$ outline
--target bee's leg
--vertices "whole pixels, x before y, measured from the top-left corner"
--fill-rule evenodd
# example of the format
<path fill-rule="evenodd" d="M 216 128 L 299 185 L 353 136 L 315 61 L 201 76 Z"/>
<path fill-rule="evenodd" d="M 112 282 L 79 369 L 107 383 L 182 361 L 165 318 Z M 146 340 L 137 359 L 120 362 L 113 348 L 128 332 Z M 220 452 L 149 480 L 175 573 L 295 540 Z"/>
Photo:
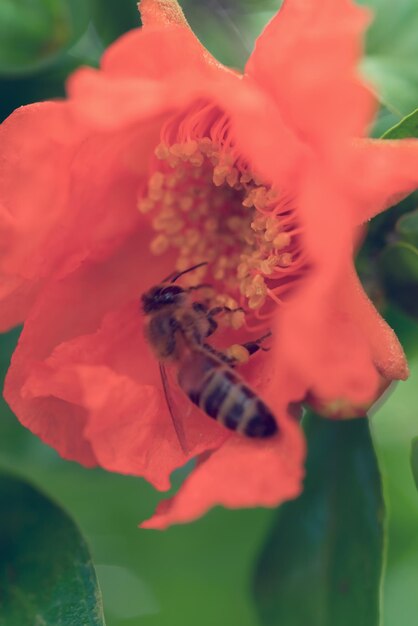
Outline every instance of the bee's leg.
<path fill-rule="evenodd" d="M 233 344 L 224 352 L 229 360 L 232 367 L 241 363 L 246 363 L 251 356 L 260 350 L 264 351 L 268 351 L 269 349 L 262 346 L 263 341 L 269 337 L 273 334 L 270 331 L 264 335 L 256 340 L 247 342 L 242 344 Z"/>
<path fill-rule="evenodd" d="M 242 345 L 248 352 L 251 357 L 254 354 L 259 350 L 265 351 L 269 351 L 271 348 L 266 348 L 261 345 L 267 339 L 272 336 L 271 330 L 269 332 L 254 341 L 250 341 L 243 344 Z"/>
<path fill-rule="evenodd" d="M 206 320 L 208 325 L 203 334 L 204 337 L 208 337 L 214 333 L 218 326 L 217 322 L 213 318 L 209 313 L 209 309 L 204 303 L 200 302 L 194 302 L 192 306 L 195 311 L 202 314 L 203 318 Z"/>
<path fill-rule="evenodd" d="M 214 318 L 217 315 L 223 312 L 232 312 L 241 311 L 241 308 L 236 309 L 232 309 L 228 307 L 221 307 L 221 306 L 210 309 L 202 302 L 193 302 L 193 309 L 198 312 L 204 314 L 208 323 L 208 327 L 205 336 L 208 337 L 212 335 L 216 330 L 218 328 L 218 324 Z"/>
<path fill-rule="evenodd" d="M 207 335 L 207 337 L 213 334 L 218 327 L 218 324 L 214 318 L 217 314 L 218 315 L 223 312 L 232 313 L 240 311 L 243 311 L 243 309 L 239 307 L 240 308 L 231 309 L 230 307 L 222 306 L 217 306 L 207 311 L 206 316 L 207 314 L 207 318 L 209 325 L 209 329 Z"/>
<path fill-rule="evenodd" d="M 227 313 L 242 312 L 245 310 L 241 307 L 238 307 L 233 309 L 229 307 L 225 306 L 218 306 L 209 310 L 208 313 L 209 316 L 213 317 L 221 313 Z"/>
<path fill-rule="evenodd" d="M 219 358 L 221 361 L 232 367 L 237 364 L 236 363 L 236 359 L 233 357 L 231 357 L 225 352 L 218 350 L 209 344 L 205 343 L 204 343 L 202 347 L 207 351 L 212 354 Z"/>
<path fill-rule="evenodd" d="M 185 292 L 189 292 L 196 291 L 202 289 L 209 289 L 213 292 L 214 288 L 211 284 L 207 283 L 203 283 L 198 285 L 189 287 L 186 290 L 185 288 Z"/>

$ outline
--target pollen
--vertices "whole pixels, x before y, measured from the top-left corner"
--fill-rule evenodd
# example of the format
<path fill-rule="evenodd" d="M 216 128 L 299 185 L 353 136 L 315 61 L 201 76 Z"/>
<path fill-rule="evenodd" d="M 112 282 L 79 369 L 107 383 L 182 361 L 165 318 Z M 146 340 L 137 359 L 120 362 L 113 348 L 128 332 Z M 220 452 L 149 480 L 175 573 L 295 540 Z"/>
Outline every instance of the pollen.
<path fill-rule="evenodd" d="M 249 360 L 250 354 L 248 350 L 242 345 L 238 344 L 233 344 L 225 351 L 226 355 L 239 363 L 245 363 Z"/>
<path fill-rule="evenodd" d="M 185 284 L 212 283 L 217 303 L 234 310 L 229 314 L 222 317 L 227 325 L 237 329 L 245 323 L 246 317 L 242 309 L 248 311 L 250 316 L 260 312 L 269 301 L 279 303 L 303 268 L 304 261 L 301 248 L 300 232 L 291 203 L 282 191 L 265 182 L 236 151 L 230 132 L 228 118 L 212 105 L 199 103 L 183 117 L 170 119 L 162 130 L 160 144 L 156 147 L 147 188 L 138 203 L 138 210 L 149 215 L 156 234 L 150 245 L 153 254 L 160 255 L 170 250 L 177 250 L 176 270 L 181 271 L 201 262 L 207 262 L 206 266 L 184 277 Z"/>

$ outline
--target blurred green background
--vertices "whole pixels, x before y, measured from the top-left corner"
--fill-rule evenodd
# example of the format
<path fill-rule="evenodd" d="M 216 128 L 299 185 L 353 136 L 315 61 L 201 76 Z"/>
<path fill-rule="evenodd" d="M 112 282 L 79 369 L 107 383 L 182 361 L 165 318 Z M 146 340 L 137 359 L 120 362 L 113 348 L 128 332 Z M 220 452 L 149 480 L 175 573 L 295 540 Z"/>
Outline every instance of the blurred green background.
<path fill-rule="evenodd" d="M 86 470 L 63 459 L 21 427 L 2 401 L 0 427 L 0 465 L 29 478 L 68 510 L 80 526 L 91 547 L 103 595 L 108 626 L 195 626 L 232 625 L 259 626 L 253 603 L 251 585 L 253 566 L 274 517 L 274 511 L 260 510 L 229 511 L 217 509 L 195 523 L 161 532 L 138 530 L 137 524 L 150 515 L 161 496 L 142 480 L 108 474 L 99 470 Z M 135 0 L 0 0 L 0 115 L 3 119 L 16 107 L 30 102 L 64 95 L 64 82 L 67 75 L 81 64 L 97 65 L 103 49 L 120 34 L 139 24 Z M 418 621 L 418 496 L 412 477 L 409 461 L 410 441 L 417 433 L 418 323 L 386 302 L 384 312 L 398 333 L 409 356 L 412 374 L 408 382 L 399 384 L 372 416 L 372 430 L 384 482 L 385 494 L 389 508 L 388 533 L 388 550 L 383 599 L 383 626 L 411 626 Z M 418 105 L 418 3 L 414 0 L 369 0 L 378 16 L 368 34 L 363 71 L 382 92 L 382 108 L 373 133 L 378 136 Z M 259 32 L 281 3 L 270 0 L 186 0 L 181 3 L 192 26 L 208 48 L 223 62 L 236 67 L 242 67 Z M 375 232 L 367 262 L 377 264 L 381 252 L 393 235 L 393 220 L 384 218 Z M 5 373 L 19 331 L 14 331 L 1 337 L 1 376 Z M 363 274 L 373 282 L 376 273 L 373 267 Z M 177 485 L 182 477 L 181 472 L 173 480 Z"/>

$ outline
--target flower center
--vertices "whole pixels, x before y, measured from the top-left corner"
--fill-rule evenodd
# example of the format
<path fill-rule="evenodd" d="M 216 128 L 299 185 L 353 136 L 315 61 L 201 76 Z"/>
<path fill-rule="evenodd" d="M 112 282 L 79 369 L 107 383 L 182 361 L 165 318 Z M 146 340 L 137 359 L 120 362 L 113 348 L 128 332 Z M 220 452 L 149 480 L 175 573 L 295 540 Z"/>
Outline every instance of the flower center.
<path fill-rule="evenodd" d="M 172 247 L 178 251 L 175 269 L 181 271 L 201 262 L 209 264 L 185 276 L 191 285 L 210 279 L 217 293 L 217 302 L 231 307 L 240 306 L 250 311 L 257 320 L 267 320 L 275 306 L 282 303 L 283 297 L 301 274 L 305 263 L 300 244 L 300 233 L 291 203 L 281 191 L 264 184 L 237 153 L 230 138 L 228 118 L 211 105 L 199 105 L 186 116 L 170 120 L 163 129 L 160 143 L 156 149 L 146 195 L 139 201 L 139 210 L 144 213 L 152 212 L 152 224 L 156 234 L 150 245 L 152 253 L 159 256 Z M 235 325 L 239 325 L 237 315 Z"/>

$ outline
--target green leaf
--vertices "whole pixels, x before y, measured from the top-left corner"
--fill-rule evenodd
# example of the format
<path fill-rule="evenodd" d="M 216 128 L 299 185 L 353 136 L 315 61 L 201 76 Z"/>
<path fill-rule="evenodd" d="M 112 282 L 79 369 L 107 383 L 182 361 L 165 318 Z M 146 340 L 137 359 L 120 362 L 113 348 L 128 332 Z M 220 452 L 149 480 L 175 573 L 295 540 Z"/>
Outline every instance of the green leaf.
<path fill-rule="evenodd" d="M 374 19 L 366 34 L 366 56 L 362 64 L 363 73 L 377 89 L 382 102 L 387 108 L 400 115 L 405 115 L 417 107 L 418 97 L 418 3 L 414 0 L 358 0 L 360 4 L 368 5 L 374 11 Z"/>
<path fill-rule="evenodd" d="M 137 0 L 90 0 L 91 4 L 92 18 L 94 25 L 103 44 L 108 45 L 121 35 L 129 30 L 140 26 L 140 17 L 137 4 Z"/>
<path fill-rule="evenodd" d="M 0 75 L 7 76 L 20 76 L 37 72 L 52 64 L 64 54 L 66 50 L 78 40 L 87 28 L 89 17 L 89 3 L 84 0 L 1 0 L 0 5 Z"/>
<path fill-rule="evenodd" d="M 255 576 L 255 593 L 258 611 L 264 626 L 377 626 L 379 622 L 379 592 L 383 558 L 383 525 L 384 507 L 379 472 L 366 419 L 332 421 L 309 415 L 304 422 L 308 445 L 307 475 L 304 492 L 296 501 L 287 503 L 279 509 L 272 529 L 259 560 Z"/>
<path fill-rule="evenodd" d="M 382 137 L 384 139 L 393 139 L 416 138 L 418 137 L 418 109 L 417 109 L 405 117 L 397 124 L 385 132 Z"/>
<path fill-rule="evenodd" d="M 411 449 L 411 462 L 412 470 L 415 482 L 415 483 L 418 490 L 418 437 L 416 437 L 412 440 Z"/>
<path fill-rule="evenodd" d="M 399 241 L 386 247 L 380 255 L 378 269 L 388 298 L 394 302 L 410 315 L 418 317 L 418 249 L 409 243 Z"/>
<path fill-rule="evenodd" d="M 79 530 L 64 511 L 29 484 L 16 477 L 1 473 L 0 478 L 0 509 L 2 513 L 0 520 L 0 626 L 21 626 L 25 625 L 54 626 L 104 626 L 100 592 L 89 552 Z"/>
<path fill-rule="evenodd" d="M 418 248 L 418 208 L 417 210 L 409 212 L 402 216 L 398 221 L 396 225 L 396 229 L 400 236 L 409 243 Z"/>

